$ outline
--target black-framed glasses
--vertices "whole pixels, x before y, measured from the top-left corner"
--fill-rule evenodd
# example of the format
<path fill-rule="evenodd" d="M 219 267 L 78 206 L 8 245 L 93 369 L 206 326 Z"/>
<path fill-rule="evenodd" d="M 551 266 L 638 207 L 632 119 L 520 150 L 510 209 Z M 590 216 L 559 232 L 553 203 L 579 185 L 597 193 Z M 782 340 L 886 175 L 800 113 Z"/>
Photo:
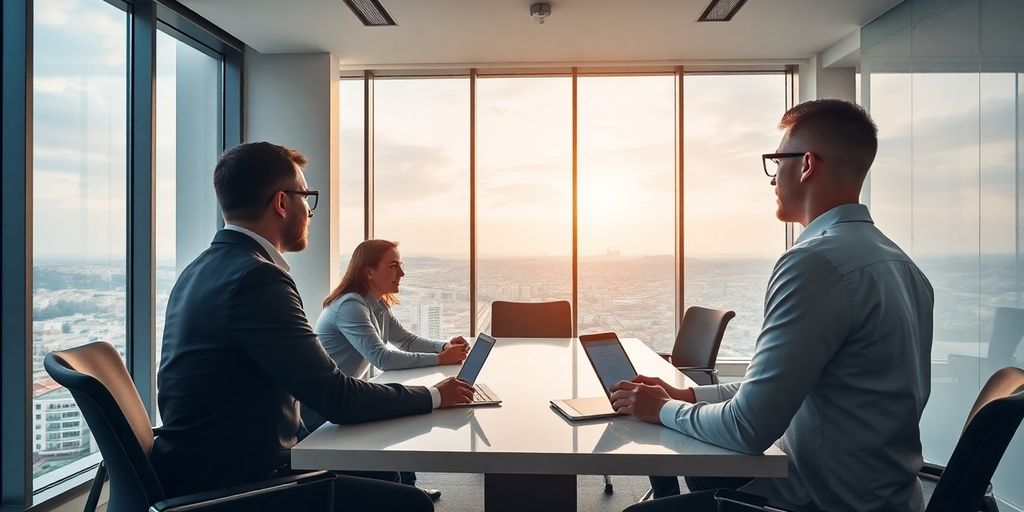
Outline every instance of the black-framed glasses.
<path fill-rule="evenodd" d="M 316 209 L 318 203 L 319 191 L 315 190 L 293 190 L 283 189 L 279 191 L 281 192 L 295 194 L 304 196 L 304 199 L 310 211 L 310 216 L 312 215 L 312 211 Z M 276 195 L 276 192 L 271 197 L 267 204 L 271 203 Z"/>
<path fill-rule="evenodd" d="M 765 174 L 770 178 L 776 178 L 777 170 L 779 163 L 779 159 L 786 158 L 791 158 L 802 157 L 810 152 L 784 152 L 782 153 L 774 153 L 762 154 L 762 161 Z M 773 165 L 770 172 L 769 170 L 768 161 L 770 161 Z M 815 156 L 818 160 L 822 159 L 816 155 Z"/>

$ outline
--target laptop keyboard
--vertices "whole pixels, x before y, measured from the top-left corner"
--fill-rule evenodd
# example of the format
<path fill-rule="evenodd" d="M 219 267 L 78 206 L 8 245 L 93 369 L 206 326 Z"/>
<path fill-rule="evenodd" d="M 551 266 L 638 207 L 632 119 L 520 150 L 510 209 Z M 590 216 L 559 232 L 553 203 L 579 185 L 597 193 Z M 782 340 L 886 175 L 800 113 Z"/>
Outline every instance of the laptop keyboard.
<path fill-rule="evenodd" d="M 494 401 L 494 398 L 487 394 L 487 392 L 483 390 L 479 387 L 474 388 L 474 396 L 472 402 L 487 402 Z"/>

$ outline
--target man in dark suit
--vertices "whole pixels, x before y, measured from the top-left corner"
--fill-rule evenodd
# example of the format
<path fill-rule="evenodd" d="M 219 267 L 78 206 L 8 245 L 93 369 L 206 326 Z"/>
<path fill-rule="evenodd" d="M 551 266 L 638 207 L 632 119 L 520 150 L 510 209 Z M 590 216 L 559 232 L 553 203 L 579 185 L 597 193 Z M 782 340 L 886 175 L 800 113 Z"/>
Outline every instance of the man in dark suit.
<path fill-rule="evenodd" d="M 467 383 L 449 378 L 432 387 L 372 384 L 343 374 L 323 350 L 304 313 L 300 297 L 281 253 L 304 250 L 317 193 L 308 189 L 301 167 L 307 162 L 299 152 L 265 142 L 241 145 L 224 152 L 214 171 L 214 184 L 226 225 L 216 235 L 210 247 L 197 257 L 180 275 L 168 299 L 161 363 L 158 374 L 158 405 L 164 424 L 153 450 L 152 462 L 168 495 L 173 496 L 268 478 L 287 470 L 300 425 L 299 401 L 334 423 L 356 423 L 430 412 L 434 408 L 470 402 L 473 391 Z M 339 509 L 432 510 L 431 500 L 415 487 L 364 478 L 340 475 L 335 487 Z"/>

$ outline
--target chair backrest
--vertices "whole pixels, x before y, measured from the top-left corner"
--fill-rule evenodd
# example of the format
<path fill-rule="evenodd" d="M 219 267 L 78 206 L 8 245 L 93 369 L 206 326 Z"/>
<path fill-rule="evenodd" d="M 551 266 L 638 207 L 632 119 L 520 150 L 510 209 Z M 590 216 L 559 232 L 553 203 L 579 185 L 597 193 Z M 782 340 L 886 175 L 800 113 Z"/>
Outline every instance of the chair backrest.
<path fill-rule="evenodd" d="M 963 432 L 928 504 L 927 512 L 977 510 L 1000 460 L 1024 417 L 1024 369 L 1009 367 L 994 373 L 981 391 L 972 409 Z"/>
<path fill-rule="evenodd" d="M 714 309 L 697 306 L 691 306 L 685 310 L 679 331 L 674 344 L 671 358 L 673 365 L 677 367 L 714 368 L 721 343 L 727 326 L 730 320 L 735 317 L 735 311 Z"/>
<path fill-rule="evenodd" d="M 152 504 L 165 498 L 164 492 L 150 463 L 148 456 L 152 449 L 154 439 L 152 425 L 132 380 L 116 349 L 107 342 L 95 342 L 78 347 L 46 354 L 43 367 L 55 381 L 68 389 L 74 398 L 98 445 L 110 480 L 108 511 L 145 510 Z"/>
<path fill-rule="evenodd" d="M 988 350 L 988 358 L 1001 366 L 1009 363 L 1018 347 L 1024 340 L 1024 309 L 1020 308 L 998 307 L 995 311 L 992 334 Z"/>
<path fill-rule="evenodd" d="M 569 338 L 573 336 L 571 306 L 568 301 L 543 302 L 538 303 L 493 301 L 491 311 L 491 335 L 495 337 L 546 338 Z"/>

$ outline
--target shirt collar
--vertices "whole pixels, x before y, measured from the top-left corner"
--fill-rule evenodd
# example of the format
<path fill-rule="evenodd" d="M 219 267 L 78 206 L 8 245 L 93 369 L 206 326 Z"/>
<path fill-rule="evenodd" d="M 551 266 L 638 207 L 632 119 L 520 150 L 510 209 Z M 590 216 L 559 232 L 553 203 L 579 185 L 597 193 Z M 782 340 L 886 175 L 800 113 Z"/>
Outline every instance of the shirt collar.
<path fill-rule="evenodd" d="M 806 227 L 797 239 L 794 245 L 799 244 L 813 237 L 823 235 L 828 229 L 837 224 L 845 222 L 865 222 L 874 223 L 865 205 L 857 203 L 850 203 L 837 206 L 821 214 L 810 223 Z"/>
<path fill-rule="evenodd" d="M 271 256 L 273 263 L 286 272 L 290 272 L 290 267 L 280 252 L 272 244 L 259 234 L 243 227 L 231 224 L 225 224 L 224 229 L 236 231 L 248 235 L 260 244 L 267 252 Z"/>

